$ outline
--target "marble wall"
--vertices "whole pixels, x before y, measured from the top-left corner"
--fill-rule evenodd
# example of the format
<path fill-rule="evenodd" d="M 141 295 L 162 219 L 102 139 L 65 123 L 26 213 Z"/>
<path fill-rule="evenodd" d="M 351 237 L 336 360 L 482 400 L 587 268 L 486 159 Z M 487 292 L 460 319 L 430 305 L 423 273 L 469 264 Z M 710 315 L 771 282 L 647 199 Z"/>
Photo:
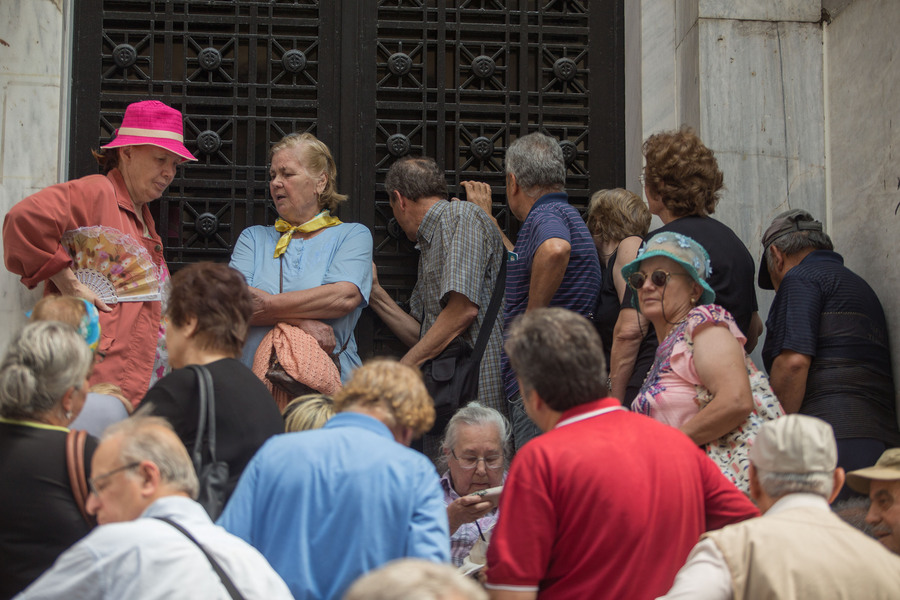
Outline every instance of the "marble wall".
<path fill-rule="evenodd" d="M 826 88 L 828 107 L 832 225 L 829 232 L 837 249 L 845 258 L 845 264 L 865 279 L 876 291 L 885 309 L 891 331 L 895 380 L 900 385 L 900 269 L 897 265 L 898 233 L 900 226 L 900 76 L 900 42 L 896 36 L 900 24 L 900 3 L 895 0 L 856 0 L 846 5 L 826 28 Z"/>
<path fill-rule="evenodd" d="M 825 118 L 824 114 L 822 29 L 818 22 L 822 8 L 819 0 L 770 0 L 747 3 L 712 0 L 641 0 L 639 28 L 626 22 L 626 31 L 640 30 L 642 64 L 634 67 L 642 70 L 641 106 L 642 110 L 641 133 L 643 139 L 657 131 L 690 124 L 714 152 L 725 175 L 725 189 L 715 215 L 739 235 L 755 258 L 760 255 L 759 238 L 773 216 L 784 209 L 799 207 L 824 215 L 826 206 Z M 773 294 L 759 291 L 760 313 L 764 319 Z"/>
<path fill-rule="evenodd" d="M 64 157 L 66 122 L 63 107 L 67 106 L 68 86 L 60 86 L 68 67 L 64 50 L 69 33 L 69 14 L 72 0 L 30 0 L 26 1 L 0 1 L 0 105 L 2 112 L 0 119 L 0 215 L 5 215 L 10 206 L 31 193 L 63 179 L 65 171 Z M 19 279 L 2 268 L 0 272 L 0 348 L 4 348 L 10 337 L 25 321 L 24 312 L 31 308 L 40 295 L 40 289 L 29 291 L 20 283 Z"/>

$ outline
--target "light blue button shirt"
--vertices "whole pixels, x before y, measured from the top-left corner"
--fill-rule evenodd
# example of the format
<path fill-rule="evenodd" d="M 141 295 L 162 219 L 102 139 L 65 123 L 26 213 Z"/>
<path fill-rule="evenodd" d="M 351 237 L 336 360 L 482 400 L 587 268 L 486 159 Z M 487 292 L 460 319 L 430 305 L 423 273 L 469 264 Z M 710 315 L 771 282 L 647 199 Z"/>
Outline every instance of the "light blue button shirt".
<path fill-rule="evenodd" d="M 346 411 L 333 417 L 322 429 L 281 435 L 269 440 L 247 466 L 218 524 L 257 547 L 287 583 L 297 600 L 339 598 L 358 576 L 395 558 L 416 557 L 439 562 L 449 562 L 449 530 L 443 495 L 435 468 L 425 456 L 396 442 L 388 428 L 374 417 Z"/>
<path fill-rule="evenodd" d="M 61 555 L 52 567 L 15 598 L 23 600 L 52 599 L 133 599 L 148 600 L 199 599 L 228 600 L 230 597 L 205 555 L 193 542 L 169 524 L 151 517 L 167 517 L 183 526 L 213 555 L 246 599 L 292 599 L 291 594 L 285 584 L 255 549 L 211 522 L 203 508 L 192 500 L 177 495 L 158 499 L 135 521 L 102 525 Z"/>

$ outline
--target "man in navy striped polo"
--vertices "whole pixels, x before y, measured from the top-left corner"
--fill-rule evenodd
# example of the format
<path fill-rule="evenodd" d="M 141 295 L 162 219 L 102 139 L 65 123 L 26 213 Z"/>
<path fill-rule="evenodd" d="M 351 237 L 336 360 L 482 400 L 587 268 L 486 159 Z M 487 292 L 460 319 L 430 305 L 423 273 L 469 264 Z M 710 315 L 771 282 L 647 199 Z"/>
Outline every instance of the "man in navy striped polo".
<path fill-rule="evenodd" d="M 758 278 L 760 288 L 777 290 L 766 324 L 767 333 L 762 355 L 772 386 L 786 413 L 801 413 L 821 418 L 833 427 L 838 447 L 838 466 L 850 471 L 872 465 L 887 448 L 900 446 L 887 326 L 883 308 L 872 288 L 860 277 L 843 265 L 843 258 L 833 251 L 833 244 L 820 223 L 804 210 L 794 209 L 777 215 L 762 238 L 763 251 Z M 848 487 L 837 499 L 842 499 L 850 494 Z"/>
<path fill-rule="evenodd" d="M 504 318 L 505 329 L 516 316 L 535 309 L 550 306 L 566 308 L 589 318 L 596 305 L 601 277 L 598 256 L 589 231 L 579 212 L 569 204 L 567 194 L 563 191 L 567 169 L 559 141 L 542 133 L 533 133 L 516 139 L 508 148 L 505 159 L 507 197 L 510 210 L 522 224 L 515 245 L 504 235 L 504 243 L 509 251 Z M 501 362 L 506 396 L 510 402 L 516 449 L 541 432 L 525 413 L 517 380 L 504 353 Z M 463 182 L 468 200 L 476 203 L 491 215 L 490 187 L 483 183 Z"/>

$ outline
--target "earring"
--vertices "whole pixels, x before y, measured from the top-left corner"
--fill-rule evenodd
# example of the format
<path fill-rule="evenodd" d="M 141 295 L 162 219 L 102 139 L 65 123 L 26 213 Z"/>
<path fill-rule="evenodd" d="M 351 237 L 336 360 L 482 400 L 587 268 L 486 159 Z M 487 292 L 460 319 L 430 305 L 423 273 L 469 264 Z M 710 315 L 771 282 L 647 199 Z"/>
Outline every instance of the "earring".
<path fill-rule="evenodd" d="M 690 300 L 691 300 L 691 304 L 696 304 L 697 300 L 697 299 L 692 297 Z"/>
<path fill-rule="evenodd" d="M 69 410 L 65 412 L 65 416 L 67 420 L 71 420 L 73 415 L 73 411 Z"/>

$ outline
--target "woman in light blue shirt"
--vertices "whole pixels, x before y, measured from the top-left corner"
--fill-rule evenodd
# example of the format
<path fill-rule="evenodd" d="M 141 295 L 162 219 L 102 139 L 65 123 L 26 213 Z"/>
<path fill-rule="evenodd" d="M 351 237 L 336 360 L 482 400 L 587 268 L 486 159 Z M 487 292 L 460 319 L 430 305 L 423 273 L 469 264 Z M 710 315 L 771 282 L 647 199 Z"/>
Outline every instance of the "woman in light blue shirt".
<path fill-rule="evenodd" d="M 339 355 L 342 381 L 346 381 L 353 369 L 361 365 L 353 332 L 362 310 L 367 304 L 372 282 L 372 235 L 362 224 L 343 223 L 331 214 L 347 197 L 337 192 L 335 163 L 328 148 L 312 134 L 290 134 L 274 145 L 271 151 L 270 194 L 280 217 L 274 227 L 252 226 L 242 233 L 235 247 L 230 264 L 244 275 L 254 295 L 256 307 L 242 361 L 252 367 L 255 352 L 265 334 L 279 321 L 295 325 L 314 335 L 328 352 L 330 344 L 329 335 L 322 333 L 324 323 L 334 331 L 334 353 Z"/>

